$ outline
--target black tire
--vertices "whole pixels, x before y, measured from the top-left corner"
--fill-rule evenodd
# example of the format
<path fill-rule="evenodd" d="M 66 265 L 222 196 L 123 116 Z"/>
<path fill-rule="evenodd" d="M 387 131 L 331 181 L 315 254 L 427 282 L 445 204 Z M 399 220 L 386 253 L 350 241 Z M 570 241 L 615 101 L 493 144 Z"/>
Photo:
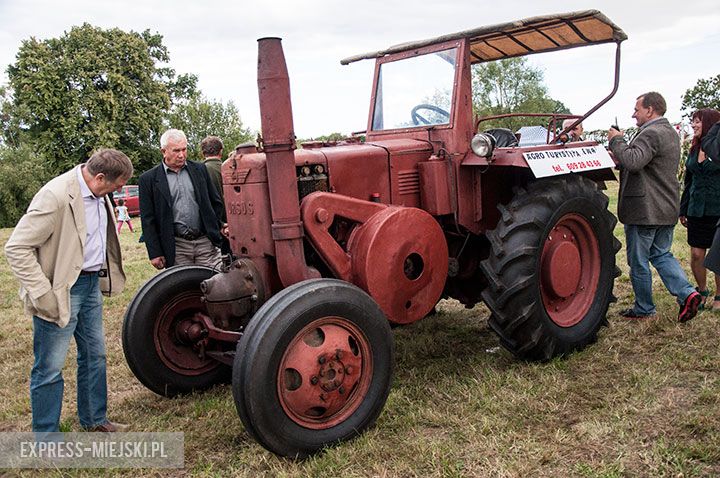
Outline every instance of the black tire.
<path fill-rule="evenodd" d="M 191 315 L 198 311 L 207 313 L 200 300 L 200 283 L 216 273 L 211 269 L 201 266 L 178 266 L 167 269 L 152 278 L 141 287 L 130 302 L 125 315 L 122 332 L 122 344 L 126 360 L 131 370 L 141 383 L 157 394 L 169 397 L 205 389 L 227 380 L 230 375 L 230 367 L 210 358 L 202 359 L 197 358 L 197 352 L 173 339 L 164 325 Z M 166 353 L 164 347 L 173 348 Z"/>
<path fill-rule="evenodd" d="M 386 401 L 390 390 L 394 360 L 394 343 L 388 322 L 379 307 L 364 291 L 349 283 L 333 279 L 312 279 L 295 284 L 281 291 L 264 304 L 252 319 L 238 345 L 233 370 L 233 395 L 238 413 L 248 433 L 270 451 L 283 456 L 301 458 L 334 443 L 350 439 L 374 424 Z M 290 365 L 305 365 L 307 371 L 340 365 L 337 374 L 342 369 L 341 385 L 327 393 L 329 402 L 346 399 L 345 407 L 324 417 L 319 411 L 316 421 L 292 407 L 292 399 L 285 398 L 288 371 L 298 371 Z M 352 329 L 345 342 L 352 344 L 351 337 L 359 339 L 355 344 L 354 354 L 343 351 L 340 358 L 329 357 L 321 362 L 312 355 L 303 355 L 301 362 L 289 362 L 295 351 L 305 349 L 311 351 L 310 344 L 303 345 L 299 342 L 309 335 L 308 331 L 322 328 L 320 335 L 327 341 L 311 345 L 325 358 L 325 347 L 331 347 L 330 333 Z M 303 399 L 316 400 L 312 394 L 323 391 L 317 381 L 322 372 L 309 377 L 298 373 L 296 387 Z M 363 364 L 353 371 L 347 365 L 353 361 Z M 341 396 L 344 385 L 350 387 Z M 325 320 L 336 321 L 331 324 L 323 324 Z M 290 396 L 295 389 L 287 389 Z"/>
<path fill-rule="evenodd" d="M 497 333 L 503 346 L 520 359 L 543 361 L 581 349 L 596 340 L 599 327 L 607 325 L 606 314 L 612 298 L 613 282 L 618 270 L 615 264 L 615 256 L 621 244 L 612 234 L 618 219 L 607 210 L 608 198 L 599 190 L 594 182 L 581 176 L 572 175 L 559 178 L 540 180 L 529 185 L 527 189 L 518 188 L 512 201 L 506 206 L 499 206 L 501 218 L 496 228 L 487 234 L 492 246 L 490 256 L 480 264 L 489 284 L 481 295 L 492 313 L 488 324 Z M 594 295 L 578 288 L 572 293 L 584 298 L 580 312 L 569 309 L 563 313 L 570 314 L 567 325 L 550 316 L 558 308 L 549 307 L 546 280 L 541 271 L 541 256 L 548 242 L 553 240 L 551 233 L 558 224 L 565 224 L 565 220 L 573 220 L 585 228 L 588 242 L 594 244 L 593 260 L 580 259 L 580 270 L 589 269 L 596 288 Z"/>

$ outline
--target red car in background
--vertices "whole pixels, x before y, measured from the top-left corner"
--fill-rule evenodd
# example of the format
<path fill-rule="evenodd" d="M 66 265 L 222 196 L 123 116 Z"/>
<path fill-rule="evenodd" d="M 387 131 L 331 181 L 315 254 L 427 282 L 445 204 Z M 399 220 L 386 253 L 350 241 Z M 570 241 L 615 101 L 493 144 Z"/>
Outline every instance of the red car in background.
<path fill-rule="evenodd" d="M 137 216 L 140 214 L 139 203 L 139 187 L 136 185 L 128 185 L 121 187 L 123 188 L 113 194 L 113 198 L 117 206 L 119 198 L 124 200 L 124 204 L 128 209 L 130 216 Z"/>

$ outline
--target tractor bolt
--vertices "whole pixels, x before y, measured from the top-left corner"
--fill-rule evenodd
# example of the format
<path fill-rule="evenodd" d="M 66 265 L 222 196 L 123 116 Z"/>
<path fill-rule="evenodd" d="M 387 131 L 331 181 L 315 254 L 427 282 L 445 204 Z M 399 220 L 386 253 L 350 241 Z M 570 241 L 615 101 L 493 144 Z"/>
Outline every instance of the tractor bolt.
<path fill-rule="evenodd" d="M 339 394 L 344 394 L 344 391 L 345 393 L 344 387 L 341 386 L 338 390 Z"/>
<path fill-rule="evenodd" d="M 321 364 L 321 365 L 325 363 L 326 362 L 326 358 L 324 356 L 320 356 L 318 359 L 319 364 Z"/>
<path fill-rule="evenodd" d="M 345 373 L 349 375 L 351 374 L 353 370 L 351 366 L 347 366 L 346 368 L 345 366 Z"/>
<path fill-rule="evenodd" d="M 559 311 L 559 306 L 556 306 L 555 309 L 556 312 Z"/>
<path fill-rule="evenodd" d="M 321 208 L 316 211 L 315 218 L 318 223 L 323 224 L 328 221 L 329 217 L 329 212 L 325 209 Z"/>
<path fill-rule="evenodd" d="M 548 241 L 552 241 L 552 236 L 548 236 Z"/>
<path fill-rule="evenodd" d="M 567 239 L 567 235 L 565 234 L 563 234 L 563 239 Z"/>
<path fill-rule="evenodd" d="M 250 301 L 253 302 L 257 302 L 258 298 L 259 297 L 255 294 L 254 294 L 250 296 Z"/>
<path fill-rule="evenodd" d="M 250 281 L 254 278 L 253 277 L 251 273 L 247 273 L 245 276 L 245 279 Z"/>
<path fill-rule="evenodd" d="M 317 384 L 319 380 L 317 376 L 313 376 L 310 381 L 312 385 L 316 385 Z"/>

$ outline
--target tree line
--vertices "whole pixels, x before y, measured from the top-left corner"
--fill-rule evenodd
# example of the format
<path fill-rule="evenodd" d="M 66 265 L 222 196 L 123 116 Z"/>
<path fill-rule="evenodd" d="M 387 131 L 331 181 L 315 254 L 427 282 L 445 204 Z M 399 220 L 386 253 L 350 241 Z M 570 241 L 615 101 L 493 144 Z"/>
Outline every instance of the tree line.
<path fill-rule="evenodd" d="M 22 42 L 14 63 L 7 68 L 9 84 L 0 88 L 0 227 L 12 227 L 23 214 L 32 197 L 42 184 L 54 176 L 86 160 L 95 149 L 106 147 L 120 149 L 130 157 L 138 174 L 160 162 L 159 135 L 171 126 L 184 130 L 190 144 L 189 159 L 200 159 L 199 143 L 209 134 L 220 136 L 227 149 L 254 139 L 255 133 L 245 126 L 235 105 L 207 99 L 197 87 L 198 77 L 193 74 L 179 74 L 171 68 L 169 52 L 159 33 L 126 31 L 117 28 L 102 29 L 86 23 L 72 28 L 61 37 L 42 40 L 30 38 Z M 473 109 L 477 117 L 517 112 L 536 113 L 570 113 L 564 104 L 550 96 L 544 83 L 543 72 L 521 57 L 476 65 L 473 71 Z M 688 114 L 699 107 L 720 108 L 720 75 L 714 78 L 701 80 L 683 96 L 683 108 Z M 547 125 L 547 119 L 507 118 L 483 123 L 481 128 L 504 127 L 514 131 L 521 125 Z M 334 133 L 320 138 L 337 139 L 343 135 Z"/>
<path fill-rule="evenodd" d="M 187 153 L 190 159 L 200 159 L 199 143 L 204 137 L 211 134 L 219 136 L 229 148 L 252 139 L 254 135 L 242 122 L 239 112 L 232 102 L 223 103 L 205 98 L 197 86 L 197 75 L 179 74 L 168 66 L 171 57 L 159 34 L 98 28 L 87 23 L 73 28 L 61 37 L 44 40 L 30 38 L 22 42 L 14 63 L 7 68 L 9 84 L 0 89 L 0 221 L 0 227 L 13 227 L 41 185 L 50 178 L 84 161 L 98 148 L 107 147 L 123 150 L 133 162 L 137 175 L 155 165 L 160 160 L 159 137 L 165 129 L 172 127 L 184 129 L 192 149 Z"/>

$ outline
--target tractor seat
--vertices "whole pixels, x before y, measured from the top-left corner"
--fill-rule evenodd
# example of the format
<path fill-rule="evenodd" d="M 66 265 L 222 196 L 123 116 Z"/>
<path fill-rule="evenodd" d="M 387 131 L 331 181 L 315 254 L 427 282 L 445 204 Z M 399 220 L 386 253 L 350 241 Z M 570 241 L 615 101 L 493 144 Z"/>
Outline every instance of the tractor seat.
<path fill-rule="evenodd" d="M 513 147 L 518 145 L 518 140 L 516 136 L 510 129 L 504 128 L 495 128 L 484 131 L 484 133 L 492 135 L 496 141 L 496 147 Z"/>

